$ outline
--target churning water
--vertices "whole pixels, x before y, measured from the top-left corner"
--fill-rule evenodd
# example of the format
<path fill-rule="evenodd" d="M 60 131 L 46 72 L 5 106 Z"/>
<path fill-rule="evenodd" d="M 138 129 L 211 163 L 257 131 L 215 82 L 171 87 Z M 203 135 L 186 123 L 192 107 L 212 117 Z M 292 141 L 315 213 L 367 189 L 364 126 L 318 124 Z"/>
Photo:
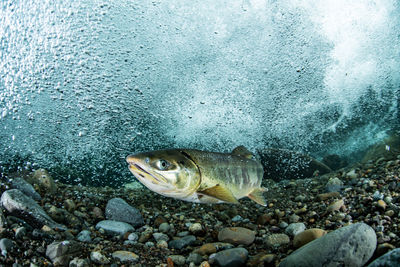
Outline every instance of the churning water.
<path fill-rule="evenodd" d="M 128 0 L 108 1 L 85 0 L 77 1 L 48 1 L 10 0 L 0 2 L 0 172 L 8 172 L 17 168 L 47 168 L 64 181 L 100 184 L 117 184 L 132 178 L 123 159 L 132 152 L 171 147 L 187 147 L 217 151 L 228 151 L 239 145 L 245 145 L 251 150 L 267 147 L 287 148 L 308 153 L 318 157 L 333 153 L 349 157 L 387 136 L 388 131 L 398 131 L 400 82 L 400 6 L 397 0 L 338 0 L 320 1 L 306 0 L 276 1 L 248 0 L 132 1 Z"/>

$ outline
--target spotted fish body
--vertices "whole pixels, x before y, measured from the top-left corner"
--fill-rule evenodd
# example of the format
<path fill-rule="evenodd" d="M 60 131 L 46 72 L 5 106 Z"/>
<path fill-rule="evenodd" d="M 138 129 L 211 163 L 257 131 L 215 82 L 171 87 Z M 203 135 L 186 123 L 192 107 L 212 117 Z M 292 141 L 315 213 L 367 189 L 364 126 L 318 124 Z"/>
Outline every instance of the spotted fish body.
<path fill-rule="evenodd" d="M 262 195 L 265 190 L 261 185 L 263 174 L 263 168 L 261 164 L 252 158 L 252 154 L 243 147 L 238 147 L 231 153 L 224 153 L 210 152 L 191 149 L 175 149 L 146 152 L 128 156 L 127 161 L 129 164 L 129 168 L 138 180 L 151 190 L 156 192 L 162 195 L 188 201 L 200 203 L 219 203 L 223 202 L 232 203 L 238 203 L 238 199 L 248 197 L 253 200 L 262 205 L 267 205 Z"/>

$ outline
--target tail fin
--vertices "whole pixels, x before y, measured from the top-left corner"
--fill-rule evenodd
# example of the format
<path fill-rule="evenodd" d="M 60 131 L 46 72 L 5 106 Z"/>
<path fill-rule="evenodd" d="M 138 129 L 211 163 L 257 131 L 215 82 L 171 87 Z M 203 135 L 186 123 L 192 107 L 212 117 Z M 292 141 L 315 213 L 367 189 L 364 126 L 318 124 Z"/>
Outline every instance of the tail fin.
<path fill-rule="evenodd" d="M 265 192 L 268 190 L 265 188 L 257 188 L 253 190 L 248 196 L 250 199 L 263 206 L 266 206 L 267 204 L 265 199 L 263 195 L 263 192 Z"/>

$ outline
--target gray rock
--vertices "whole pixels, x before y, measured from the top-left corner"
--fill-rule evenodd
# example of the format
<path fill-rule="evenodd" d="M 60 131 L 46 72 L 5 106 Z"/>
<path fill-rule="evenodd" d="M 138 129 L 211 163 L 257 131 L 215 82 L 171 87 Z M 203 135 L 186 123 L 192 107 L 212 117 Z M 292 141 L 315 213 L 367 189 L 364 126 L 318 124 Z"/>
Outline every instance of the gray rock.
<path fill-rule="evenodd" d="M 153 233 L 153 236 L 154 238 L 157 242 L 161 240 L 168 241 L 169 241 L 169 239 L 168 235 L 161 233 Z"/>
<path fill-rule="evenodd" d="M 188 235 L 179 239 L 173 240 L 168 243 L 169 247 L 169 248 L 178 249 L 182 249 L 194 243 L 196 239 L 196 237 L 192 235 Z"/>
<path fill-rule="evenodd" d="M 184 256 L 180 255 L 170 255 L 167 257 L 171 258 L 171 259 L 175 265 L 179 266 L 183 266 L 185 264 L 186 258 Z"/>
<path fill-rule="evenodd" d="M 195 265 L 199 265 L 203 260 L 202 256 L 200 254 L 196 253 L 190 253 L 186 260 L 186 263 L 191 263 L 192 261 Z"/>
<path fill-rule="evenodd" d="M 24 220 L 30 224 L 35 227 L 40 228 L 44 225 L 47 225 L 53 228 L 57 228 L 65 230 L 66 228 L 65 226 L 57 223 L 44 211 L 42 207 L 37 204 L 33 199 L 27 196 L 17 189 L 12 189 L 4 192 L 1 197 L 1 203 L 4 208 L 13 215 Z"/>
<path fill-rule="evenodd" d="M 90 265 L 88 259 L 86 259 L 74 258 L 71 262 L 70 260 L 69 267 L 89 267 Z"/>
<path fill-rule="evenodd" d="M 397 248 L 390 251 L 378 258 L 368 265 L 368 267 L 385 267 L 400 266 L 400 248 Z"/>
<path fill-rule="evenodd" d="M 161 223 L 159 227 L 159 231 L 163 233 L 167 233 L 169 232 L 171 228 L 169 224 L 170 223 L 165 222 L 163 223 Z"/>
<path fill-rule="evenodd" d="M 139 210 L 131 206 L 121 198 L 114 198 L 110 200 L 109 200 L 106 207 L 105 212 L 106 218 L 110 220 L 114 220 L 128 223 L 135 227 L 141 226 L 145 223 L 144 222 L 143 218 Z"/>
<path fill-rule="evenodd" d="M 222 242 L 226 242 L 231 243 L 235 245 L 243 244 L 245 245 L 249 245 L 253 243 L 255 239 L 255 232 L 249 229 L 241 227 L 228 227 L 221 229 L 218 234 L 218 240 Z"/>
<path fill-rule="evenodd" d="M 6 257 L 8 252 L 14 248 L 15 247 L 15 243 L 11 240 L 7 238 L 2 238 L 0 241 L 0 248 L 2 255 Z"/>
<path fill-rule="evenodd" d="M 92 242 L 91 233 L 91 232 L 87 230 L 84 230 L 82 231 L 78 234 L 76 238 L 78 239 L 76 240 L 80 240 L 79 241 L 88 243 Z"/>
<path fill-rule="evenodd" d="M 331 177 L 325 186 L 325 191 L 328 192 L 339 192 L 342 188 L 344 184 L 339 178 L 335 177 L 332 178 Z"/>
<path fill-rule="evenodd" d="M 33 187 L 33 186 L 23 179 L 18 177 L 19 178 L 16 178 L 12 179 L 11 183 L 11 187 L 15 189 L 17 189 L 24 193 L 26 195 L 32 198 L 37 201 L 41 200 L 41 196 L 37 193 Z"/>
<path fill-rule="evenodd" d="M 290 240 L 289 236 L 288 236 L 285 234 L 270 234 L 272 235 L 268 235 L 264 240 L 265 244 L 269 247 L 278 247 L 280 246 L 289 244 Z"/>
<path fill-rule="evenodd" d="M 99 222 L 98 222 L 96 226 L 96 229 L 100 229 L 100 228 L 104 229 L 105 232 L 111 235 L 123 235 L 128 232 L 130 231 L 134 231 L 134 229 L 130 224 L 123 222 L 111 220 L 104 220 Z"/>
<path fill-rule="evenodd" d="M 21 239 L 26 235 L 27 231 L 25 227 L 18 227 L 15 231 L 15 238 L 17 239 Z"/>
<path fill-rule="evenodd" d="M 244 265 L 247 260 L 248 255 L 248 251 L 244 248 L 232 248 L 234 249 L 229 249 L 218 252 L 214 254 L 210 255 L 209 260 L 210 264 L 222 267 L 237 267 L 244 266 Z"/>
<path fill-rule="evenodd" d="M 371 227 L 364 223 L 357 223 L 336 230 L 303 246 L 295 251 L 287 257 L 280 263 L 279 267 L 304 266 L 344 266 L 363 266 L 370 258 L 375 250 L 377 241 L 375 232 Z"/>
<path fill-rule="evenodd" d="M 78 242 L 70 240 L 66 241 L 56 242 L 54 242 L 47 246 L 46 252 L 46 256 L 51 260 L 54 265 L 62 266 L 66 266 L 69 262 L 72 259 L 80 254 L 82 249 L 81 245 Z"/>
<path fill-rule="evenodd" d="M 128 240 L 131 241 L 137 241 L 139 238 L 137 234 L 135 233 L 130 233 L 128 236 Z"/>
<path fill-rule="evenodd" d="M 305 224 L 303 223 L 292 223 L 285 229 L 285 233 L 292 237 L 305 230 L 306 228 Z"/>
<path fill-rule="evenodd" d="M 134 263 L 138 261 L 139 260 L 139 256 L 132 252 L 128 251 L 117 251 L 113 252 L 112 256 L 114 259 L 118 259 L 122 263 Z"/>
<path fill-rule="evenodd" d="M 100 252 L 98 251 L 92 251 L 90 254 L 90 258 L 94 263 L 101 264 L 108 264 L 110 263 L 109 259 Z"/>

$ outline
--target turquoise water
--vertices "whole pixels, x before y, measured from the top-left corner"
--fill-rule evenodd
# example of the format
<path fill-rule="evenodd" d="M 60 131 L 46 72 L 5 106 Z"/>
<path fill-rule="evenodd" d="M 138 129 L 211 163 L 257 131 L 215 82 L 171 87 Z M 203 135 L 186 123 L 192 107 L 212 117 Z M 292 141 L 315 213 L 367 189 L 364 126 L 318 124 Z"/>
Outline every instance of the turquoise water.
<path fill-rule="evenodd" d="M 18 169 L 47 168 L 58 178 L 69 183 L 102 184 L 113 185 L 132 180 L 124 160 L 127 154 L 139 151 L 176 147 L 185 147 L 225 152 L 244 144 L 251 151 L 267 147 L 286 148 L 322 158 L 330 153 L 358 161 L 360 152 L 399 129 L 400 61 L 400 9 L 398 1 L 289 1 L 282 3 L 274 1 L 140 1 L 88 1 L 2 1 L 0 8 L 0 169 L 3 174 Z"/>

